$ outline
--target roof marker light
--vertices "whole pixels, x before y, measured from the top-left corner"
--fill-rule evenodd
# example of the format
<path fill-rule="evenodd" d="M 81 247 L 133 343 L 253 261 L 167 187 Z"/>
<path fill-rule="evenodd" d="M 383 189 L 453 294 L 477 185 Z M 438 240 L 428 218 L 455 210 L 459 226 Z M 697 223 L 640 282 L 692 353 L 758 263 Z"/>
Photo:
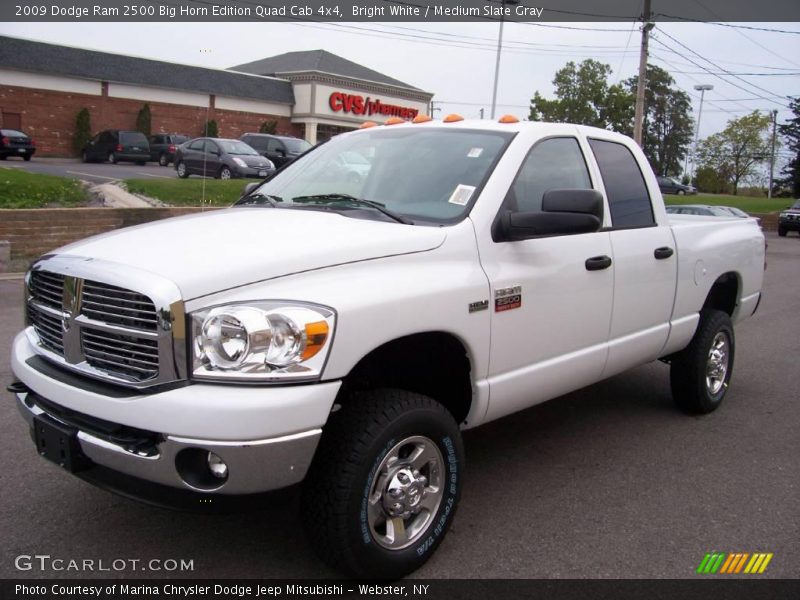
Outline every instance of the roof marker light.
<path fill-rule="evenodd" d="M 377 122 L 368 121 L 361 124 L 360 129 L 364 129 L 377 126 Z"/>
<path fill-rule="evenodd" d="M 444 116 L 443 122 L 445 123 L 449 123 L 463 121 L 464 119 L 461 115 L 455 114 L 450 114 L 445 117 Z"/>
<path fill-rule="evenodd" d="M 499 123 L 518 123 L 519 119 L 515 116 L 513 115 L 508 114 L 501 116 L 498 120 Z"/>
<path fill-rule="evenodd" d="M 417 115 L 413 120 L 412 122 L 416 124 L 419 123 L 429 122 L 433 120 L 431 116 L 427 115 Z"/>
<path fill-rule="evenodd" d="M 388 126 L 391 125 L 401 124 L 406 122 L 405 120 L 399 117 L 391 117 L 385 121 L 384 124 Z"/>

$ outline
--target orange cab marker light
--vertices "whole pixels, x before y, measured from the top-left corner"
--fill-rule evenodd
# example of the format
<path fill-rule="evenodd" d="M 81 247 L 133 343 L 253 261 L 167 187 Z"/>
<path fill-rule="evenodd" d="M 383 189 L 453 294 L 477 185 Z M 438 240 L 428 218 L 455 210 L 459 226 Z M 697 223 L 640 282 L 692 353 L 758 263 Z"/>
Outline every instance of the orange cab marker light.
<path fill-rule="evenodd" d="M 361 124 L 360 129 L 363 129 L 377 126 L 377 122 L 368 121 Z"/>
<path fill-rule="evenodd" d="M 416 124 L 416 123 L 420 123 L 429 122 L 433 120 L 431 116 L 427 115 L 419 115 L 414 118 L 412 122 Z"/>
<path fill-rule="evenodd" d="M 307 323 L 305 326 L 306 341 L 305 348 L 301 356 L 301 360 L 305 361 L 318 353 L 323 347 L 327 339 L 329 330 L 328 325 L 326 321 L 316 321 L 318 322 Z"/>
<path fill-rule="evenodd" d="M 401 124 L 406 122 L 405 120 L 399 117 L 391 117 L 385 121 L 384 125 L 392 125 Z"/>
<path fill-rule="evenodd" d="M 507 114 L 499 118 L 498 122 L 501 123 L 517 123 L 520 121 L 519 120 L 516 116 Z"/>
<path fill-rule="evenodd" d="M 443 120 L 444 123 L 449 123 L 454 122 L 463 121 L 464 119 L 461 115 L 455 114 L 448 114 Z"/>

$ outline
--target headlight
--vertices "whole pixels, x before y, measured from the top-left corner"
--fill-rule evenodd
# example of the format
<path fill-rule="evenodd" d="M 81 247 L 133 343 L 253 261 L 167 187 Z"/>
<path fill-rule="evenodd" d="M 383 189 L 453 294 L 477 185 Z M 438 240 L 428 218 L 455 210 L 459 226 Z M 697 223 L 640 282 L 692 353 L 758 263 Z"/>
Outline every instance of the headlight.
<path fill-rule="evenodd" d="M 269 170 L 273 170 L 275 169 L 275 165 L 274 164 L 271 160 L 267 159 L 266 160 L 266 165 Z"/>
<path fill-rule="evenodd" d="M 780 212 L 779 218 L 787 218 L 789 215 L 789 213 L 783 212 L 781 214 Z"/>
<path fill-rule="evenodd" d="M 315 305 L 269 302 L 252 302 L 215 307 L 192 313 L 193 377 L 200 379 L 236 379 L 250 381 L 260 381 L 319 378 L 330 347 L 336 317 L 331 309 Z"/>
<path fill-rule="evenodd" d="M 242 159 L 234 156 L 233 160 L 237 165 L 243 168 L 247 168 L 247 163 Z"/>

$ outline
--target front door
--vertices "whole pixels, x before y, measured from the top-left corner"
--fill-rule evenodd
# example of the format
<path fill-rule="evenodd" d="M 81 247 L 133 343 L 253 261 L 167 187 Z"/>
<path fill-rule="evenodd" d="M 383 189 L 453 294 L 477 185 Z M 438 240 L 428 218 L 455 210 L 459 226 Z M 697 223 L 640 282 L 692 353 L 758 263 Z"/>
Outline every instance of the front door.
<path fill-rule="evenodd" d="M 613 295 L 614 273 L 610 235 L 606 230 L 592 233 L 543 237 L 521 241 L 496 242 L 481 235 L 481 261 L 491 285 L 490 309 L 492 313 L 491 355 L 489 381 L 491 399 L 486 419 L 494 419 L 597 381 L 601 376 L 605 364 Z M 501 211 L 537 212 L 541 210 L 543 193 L 552 189 L 592 189 L 593 185 L 580 142 L 574 137 L 551 137 L 537 142 L 530 150 L 506 196 Z"/>

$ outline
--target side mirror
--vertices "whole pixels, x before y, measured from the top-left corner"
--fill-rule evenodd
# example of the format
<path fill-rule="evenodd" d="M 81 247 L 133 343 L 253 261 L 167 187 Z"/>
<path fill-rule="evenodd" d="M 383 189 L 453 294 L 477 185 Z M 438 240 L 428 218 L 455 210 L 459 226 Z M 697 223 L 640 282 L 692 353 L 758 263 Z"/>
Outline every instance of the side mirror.
<path fill-rule="evenodd" d="M 578 234 L 596 232 L 601 228 L 603 217 L 603 199 L 601 194 L 595 190 L 560 189 L 547 191 L 543 196 L 541 212 L 507 212 L 500 217 L 501 238 L 505 241 L 516 241 L 545 236 Z"/>
<path fill-rule="evenodd" d="M 240 197 L 240 198 L 248 195 L 253 191 L 259 186 L 261 182 L 250 182 L 244 186 L 243 191 Z"/>

